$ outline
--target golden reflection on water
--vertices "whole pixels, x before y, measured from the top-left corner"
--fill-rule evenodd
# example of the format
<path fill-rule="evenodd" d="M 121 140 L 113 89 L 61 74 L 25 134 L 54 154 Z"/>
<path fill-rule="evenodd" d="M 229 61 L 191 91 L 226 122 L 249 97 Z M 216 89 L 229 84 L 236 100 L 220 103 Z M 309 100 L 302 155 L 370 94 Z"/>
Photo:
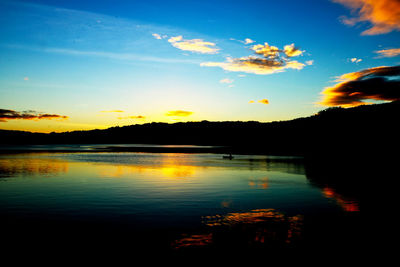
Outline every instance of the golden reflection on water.
<path fill-rule="evenodd" d="M 142 174 L 146 173 L 155 175 L 156 174 L 160 177 L 175 179 L 183 179 L 191 177 L 195 175 L 197 169 L 201 168 L 196 166 L 172 165 L 151 166 L 135 165 L 112 165 L 104 164 L 106 165 L 97 166 L 99 172 L 102 177 L 111 177 L 118 178 L 130 176 L 136 174 Z"/>
<path fill-rule="evenodd" d="M 131 175 L 138 174 L 143 174 L 145 173 L 155 175 L 166 178 L 175 179 L 183 179 L 188 178 L 194 176 L 199 169 L 206 168 L 201 166 L 196 166 L 190 165 L 190 162 L 186 158 L 181 155 L 173 153 L 167 153 L 165 154 L 161 154 L 160 160 L 157 163 L 145 165 L 131 164 L 102 164 L 98 166 L 101 175 L 105 177 L 113 177 L 118 178 Z"/>
<path fill-rule="evenodd" d="M 248 184 L 249 184 L 250 187 L 254 188 L 267 189 L 269 186 L 268 181 L 268 177 L 265 176 L 260 179 L 256 179 L 254 178 L 250 179 Z"/>
<path fill-rule="evenodd" d="M 160 162 L 145 165 L 135 164 L 123 164 L 97 163 L 89 164 L 85 162 L 63 160 L 59 158 L 35 157 L 26 156 L 24 157 L 16 157 L 0 158 L 0 176 L 15 176 L 21 174 L 48 176 L 71 172 L 78 173 L 95 172 L 102 177 L 111 177 L 115 178 L 128 177 L 138 174 L 142 174 L 146 173 L 150 175 L 155 175 L 158 177 L 173 179 L 184 179 L 194 176 L 198 170 L 206 167 L 188 165 L 184 157 L 177 157 L 172 154 L 170 155 L 163 155 Z"/>
<path fill-rule="evenodd" d="M 173 249 L 178 249 L 191 247 L 195 248 L 197 247 L 208 246 L 212 244 L 217 245 L 225 245 L 223 244 L 214 244 L 222 241 L 217 237 L 227 234 L 237 239 L 240 243 L 252 246 L 263 245 L 268 245 L 280 243 L 288 245 L 295 243 L 301 239 L 303 228 L 303 215 L 288 216 L 283 213 L 279 212 L 274 209 L 255 209 L 247 212 L 230 213 L 223 215 L 204 216 L 202 223 L 209 228 L 209 232 L 200 234 L 189 235 L 185 235 L 180 239 L 175 240 L 172 244 Z M 235 240 L 230 240 L 230 242 L 235 242 Z"/>
<path fill-rule="evenodd" d="M 31 175 L 38 174 L 45 176 L 56 175 L 60 173 L 67 173 L 69 170 L 69 165 L 67 161 L 60 160 L 56 159 L 28 158 L 0 158 L 0 175 L 9 176 L 14 176 L 20 174 L 27 174 Z"/>
<path fill-rule="evenodd" d="M 360 211 L 359 204 L 359 202 L 353 199 L 350 199 L 343 196 L 337 193 L 334 189 L 329 187 L 324 187 L 326 188 L 323 188 L 322 192 L 325 197 L 333 199 L 342 207 L 344 211 L 351 212 L 356 212 Z"/>

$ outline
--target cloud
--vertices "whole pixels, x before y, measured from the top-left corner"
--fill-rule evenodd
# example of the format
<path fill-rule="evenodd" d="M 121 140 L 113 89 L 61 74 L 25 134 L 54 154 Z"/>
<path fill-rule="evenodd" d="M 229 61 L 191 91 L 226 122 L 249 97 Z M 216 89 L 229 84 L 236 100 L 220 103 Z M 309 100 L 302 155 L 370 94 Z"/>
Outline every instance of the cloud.
<path fill-rule="evenodd" d="M 295 47 L 294 44 L 289 44 L 291 45 L 285 45 L 284 48 L 283 52 L 287 55 L 285 56 L 292 57 L 302 55 L 304 51 L 302 51 Z"/>
<path fill-rule="evenodd" d="M 281 72 L 288 68 L 300 70 L 306 65 L 297 61 L 288 61 L 286 62 L 277 60 L 273 60 L 249 56 L 250 57 L 235 58 L 237 59 L 227 58 L 227 62 L 205 62 L 200 64 L 201 66 L 214 67 L 220 67 L 225 70 L 229 71 L 250 73 L 263 75 Z"/>
<path fill-rule="evenodd" d="M 363 101 L 368 100 L 380 100 L 389 101 L 400 100 L 400 66 L 386 67 L 388 66 L 380 66 L 342 75 L 335 81 L 339 82 L 334 86 L 325 88 L 322 92 L 323 96 L 323 100 L 319 104 L 326 106 L 340 106 L 347 107 L 356 106 L 369 103 Z"/>
<path fill-rule="evenodd" d="M 269 100 L 267 99 L 263 99 L 256 101 L 259 103 L 265 104 L 269 104 Z M 247 102 L 251 104 L 256 103 L 254 100 L 249 100 L 251 101 Z"/>
<path fill-rule="evenodd" d="M 282 57 L 282 53 L 287 57 L 292 57 L 302 55 L 304 51 L 302 51 L 295 47 L 294 44 L 286 45 L 285 45 L 283 50 L 275 46 L 271 46 L 267 43 L 264 43 L 264 45 L 258 44 L 260 45 L 254 45 L 251 50 L 254 50 L 256 54 L 260 54 L 267 58 L 277 58 Z"/>
<path fill-rule="evenodd" d="M 266 99 L 262 99 L 257 101 L 260 103 L 265 104 L 269 104 L 269 101 Z"/>
<path fill-rule="evenodd" d="M 74 56 L 85 56 L 103 58 L 109 59 L 126 61 L 133 62 L 142 61 L 146 62 L 167 63 L 180 63 L 199 64 L 198 61 L 183 59 L 171 58 L 167 58 L 152 56 L 148 56 L 140 54 L 126 53 L 119 53 L 99 51 L 92 51 L 69 49 L 53 47 L 28 46 L 24 45 L 17 45 L 13 44 L 6 45 L 0 44 L 0 46 L 9 48 L 14 49 L 19 49 L 33 51 L 49 53 L 65 55 Z"/>
<path fill-rule="evenodd" d="M 24 77 L 23 79 L 26 81 L 30 80 L 29 79 L 29 77 Z"/>
<path fill-rule="evenodd" d="M 69 116 L 65 116 L 54 114 L 39 113 L 31 110 L 18 112 L 18 111 L 4 109 L 0 109 L 0 122 L 5 122 L 9 120 L 19 119 L 26 120 L 31 120 L 52 119 L 67 119 L 68 117 Z"/>
<path fill-rule="evenodd" d="M 193 112 L 189 111 L 177 110 L 173 110 L 175 111 L 168 111 L 166 114 L 166 116 L 189 116 L 193 114 Z"/>
<path fill-rule="evenodd" d="M 255 41 L 249 38 L 246 38 L 244 41 L 245 44 L 250 44 L 255 42 Z"/>
<path fill-rule="evenodd" d="M 118 119 L 144 119 L 147 117 L 140 115 L 136 116 L 132 116 L 122 117 L 118 117 Z"/>
<path fill-rule="evenodd" d="M 255 51 L 256 54 L 262 55 L 267 58 L 274 58 L 279 57 L 279 53 L 283 51 L 278 48 L 279 47 L 271 46 L 267 43 L 263 44 L 265 45 L 260 44 L 256 45 L 254 45 L 251 49 Z"/>
<path fill-rule="evenodd" d="M 315 60 L 309 60 L 304 62 L 308 65 L 313 65 L 314 61 Z"/>
<path fill-rule="evenodd" d="M 352 58 L 349 60 L 353 63 L 358 63 L 362 61 L 362 59 L 354 58 Z"/>
<path fill-rule="evenodd" d="M 234 82 L 234 80 L 227 78 L 223 78 L 225 79 L 222 79 L 218 82 L 226 84 L 230 84 Z"/>
<path fill-rule="evenodd" d="M 99 112 L 108 113 L 121 113 L 125 111 L 119 110 L 104 110 L 106 111 L 101 111 Z"/>
<path fill-rule="evenodd" d="M 175 47 L 181 50 L 195 52 L 205 54 L 213 54 L 218 53 L 219 49 L 215 47 L 216 45 L 215 43 L 203 41 L 202 39 L 198 39 L 184 40 L 182 36 L 176 36 L 168 39 L 168 43 L 169 42 Z"/>
<path fill-rule="evenodd" d="M 362 32 L 362 35 L 374 35 L 387 33 L 396 30 L 400 30 L 400 1 L 396 0 L 331 0 L 334 2 L 339 3 L 351 9 L 353 13 L 357 13 L 357 16 L 351 18 L 343 17 L 342 20 L 343 23 L 348 25 L 353 26 L 358 23 L 367 21 L 372 25 L 370 28 Z"/>
<path fill-rule="evenodd" d="M 248 44 L 254 43 L 255 41 L 249 38 L 245 38 L 244 40 L 238 40 L 234 38 L 231 38 L 228 40 L 237 41 L 239 42 L 247 45 Z"/>
<path fill-rule="evenodd" d="M 299 70 L 305 67 L 306 65 L 295 60 L 292 60 L 291 57 L 298 56 L 304 52 L 295 47 L 294 44 L 286 45 L 283 50 L 275 46 L 271 46 L 267 43 L 264 43 L 264 45 L 260 44 L 251 46 L 251 50 L 255 52 L 256 56 L 253 55 L 239 58 L 227 58 L 225 62 L 204 62 L 200 64 L 201 66 L 214 67 L 219 67 L 228 71 L 243 72 L 264 75 L 285 71 L 287 69 L 295 69 Z"/>
<path fill-rule="evenodd" d="M 159 34 L 155 33 L 153 33 L 152 36 L 156 39 L 161 40 L 162 38 Z"/>
<path fill-rule="evenodd" d="M 378 56 L 380 57 L 394 57 L 400 55 L 400 48 L 395 48 L 391 49 L 385 49 L 377 51 L 374 52 L 380 55 Z"/>

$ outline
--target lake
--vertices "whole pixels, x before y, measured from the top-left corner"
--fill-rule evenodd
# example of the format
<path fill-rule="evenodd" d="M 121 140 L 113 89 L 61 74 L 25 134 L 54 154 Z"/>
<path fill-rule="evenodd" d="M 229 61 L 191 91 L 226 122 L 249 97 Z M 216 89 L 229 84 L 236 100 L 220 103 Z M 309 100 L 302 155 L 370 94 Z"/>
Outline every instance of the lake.
<path fill-rule="evenodd" d="M 7 233 L 3 240 L 9 244 L 35 247 L 38 240 L 43 241 L 48 249 L 64 245 L 68 242 L 73 242 L 75 247 L 89 247 L 93 248 L 143 251 L 156 250 L 174 253 L 189 253 L 195 251 L 281 251 L 307 249 L 312 247 L 325 246 L 332 250 L 338 247 L 347 248 L 354 245 L 359 238 L 357 231 L 361 210 L 360 200 L 354 196 L 343 194 L 333 186 L 315 181 L 315 176 L 322 175 L 309 169 L 303 158 L 253 155 L 234 155 L 234 159 L 226 159 L 218 154 L 210 154 L 106 152 L 32 152 L 22 153 L 0 154 L 0 197 L 1 227 Z"/>

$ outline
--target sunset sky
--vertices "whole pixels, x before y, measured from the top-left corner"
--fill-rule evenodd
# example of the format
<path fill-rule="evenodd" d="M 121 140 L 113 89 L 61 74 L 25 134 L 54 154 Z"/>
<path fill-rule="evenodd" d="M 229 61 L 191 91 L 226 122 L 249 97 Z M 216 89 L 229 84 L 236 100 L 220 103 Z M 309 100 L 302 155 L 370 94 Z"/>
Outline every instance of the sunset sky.
<path fill-rule="evenodd" d="M 366 103 L 375 103 L 400 99 L 399 86 L 400 66 L 400 0 L 286 0 L 282 1 L 228 0 L 199 1 L 167 0 L 128 1 L 50 0 L 15 1 L 0 0 L 0 129 L 21 130 L 40 132 L 83 130 L 152 122 L 211 121 L 246 121 L 253 120 L 265 122 L 308 116 L 330 106 L 350 107 Z"/>

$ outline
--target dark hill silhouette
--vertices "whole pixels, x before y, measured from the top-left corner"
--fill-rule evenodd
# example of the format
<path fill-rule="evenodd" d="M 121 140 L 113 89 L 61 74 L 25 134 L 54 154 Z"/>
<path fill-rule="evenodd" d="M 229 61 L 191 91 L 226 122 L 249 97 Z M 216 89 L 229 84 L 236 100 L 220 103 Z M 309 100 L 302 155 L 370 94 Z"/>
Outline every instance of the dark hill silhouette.
<path fill-rule="evenodd" d="M 252 121 L 247 122 L 235 121 L 212 122 L 208 121 L 179 123 L 152 123 L 119 127 L 113 127 L 103 130 L 78 131 L 58 133 L 36 133 L 17 131 L 0 130 L 0 144 L 117 144 L 125 143 L 148 144 L 180 144 L 226 146 L 225 150 L 221 149 L 217 152 L 247 153 L 266 154 L 299 155 L 335 153 L 358 154 L 363 151 L 380 153 L 394 147 L 399 140 L 396 130 L 400 108 L 400 101 L 389 103 L 359 106 L 352 108 L 328 108 L 313 116 L 286 121 L 263 123 Z"/>

